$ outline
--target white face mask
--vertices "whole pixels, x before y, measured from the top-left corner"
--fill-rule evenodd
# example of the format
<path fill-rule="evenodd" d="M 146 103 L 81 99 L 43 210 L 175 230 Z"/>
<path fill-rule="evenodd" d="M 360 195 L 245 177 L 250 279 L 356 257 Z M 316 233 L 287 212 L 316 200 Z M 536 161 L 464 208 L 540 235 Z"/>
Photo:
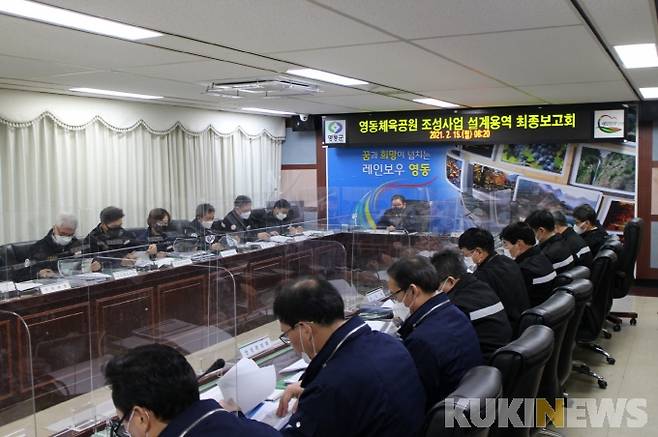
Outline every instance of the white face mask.
<path fill-rule="evenodd" d="M 300 345 L 302 349 L 301 357 L 304 361 L 305 363 L 309 364 L 312 360 L 310 356 L 305 352 L 304 348 L 301 333 L 301 329 L 299 332 Z M 314 342 L 313 334 L 311 334 L 311 342 L 313 347 L 314 355 L 314 357 L 317 353 Z"/>
<path fill-rule="evenodd" d="M 476 270 L 477 266 L 477 264 L 473 261 L 471 257 L 464 257 L 464 263 L 466 267 L 467 271 L 471 273 Z"/>
<path fill-rule="evenodd" d="M 513 255 L 512 257 L 510 250 L 505 248 L 503 251 L 503 254 L 508 257 L 514 259 Z"/>
<path fill-rule="evenodd" d="M 245 220 L 249 219 L 250 215 L 251 215 L 251 211 L 246 211 L 248 212 L 244 212 L 240 213 L 240 217 Z"/>
<path fill-rule="evenodd" d="M 53 234 L 53 241 L 57 244 L 63 246 L 70 244 L 73 238 L 72 236 L 65 236 L 57 235 Z"/>
<path fill-rule="evenodd" d="M 209 221 L 201 221 L 201 223 L 202 227 L 206 229 L 210 229 L 212 226 L 214 222 L 211 220 L 207 220 Z"/>
<path fill-rule="evenodd" d="M 394 317 L 399 319 L 404 322 L 409 316 L 410 314 L 410 309 L 405 305 L 401 302 L 395 301 L 393 305 L 392 310 Z"/>
<path fill-rule="evenodd" d="M 281 221 L 284 220 L 287 216 L 287 214 L 282 213 L 278 213 L 274 216 L 279 220 Z"/>
<path fill-rule="evenodd" d="M 574 224 L 573 227 L 574 231 L 578 234 L 582 234 L 584 231 L 584 229 L 580 226 L 576 224 Z"/>

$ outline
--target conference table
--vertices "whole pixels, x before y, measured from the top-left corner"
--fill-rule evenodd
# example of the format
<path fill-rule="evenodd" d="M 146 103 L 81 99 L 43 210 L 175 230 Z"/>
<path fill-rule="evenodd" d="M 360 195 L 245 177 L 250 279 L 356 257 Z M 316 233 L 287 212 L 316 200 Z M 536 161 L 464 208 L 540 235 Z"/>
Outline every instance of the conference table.
<path fill-rule="evenodd" d="M 278 339 L 280 329 L 271 310 L 275 292 L 283 282 L 305 276 L 321 275 L 331 281 L 342 294 L 348 313 L 353 313 L 377 290 L 386 288 L 386 270 L 397 258 L 418 254 L 427 256 L 454 243 L 454 236 L 416 233 L 330 229 L 326 226 L 275 242 L 258 242 L 197 258 L 176 257 L 167 263 L 162 260 L 147 269 L 125 268 L 103 269 L 103 275 L 77 275 L 45 281 L 38 290 L 0 297 L 0 425 L 0 436 L 90 435 L 115 412 L 103 376 L 103 365 L 112 357 L 135 347 L 156 342 L 170 345 L 183 353 L 196 371 L 201 373 L 220 357 L 233 364 L 241 357 L 262 357 L 283 348 Z M 292 355 L 288 354 L 278 365 L 285 365 Z"/>

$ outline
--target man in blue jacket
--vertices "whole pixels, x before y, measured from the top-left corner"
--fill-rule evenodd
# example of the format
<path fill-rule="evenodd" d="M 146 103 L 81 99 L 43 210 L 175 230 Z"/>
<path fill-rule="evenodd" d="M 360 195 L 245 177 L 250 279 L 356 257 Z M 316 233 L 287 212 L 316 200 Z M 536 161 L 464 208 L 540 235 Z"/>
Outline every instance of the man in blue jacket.
<path fill-rule="evenodd" d="M 412 359 L 402 344 L 394 337 L 371 330 L 361 318 L 354 317 L 345 321 L 343 301 L 338 291 L 328 281 L 318 278 L 301 278 L 281 288 L 276 294 L 273 309 L 282 330 L 281 339 L 311 360 L 300 382 L 287 387 L 281 399 L 278 414 L 283 417 L 288 411 L 289 400 L 298 398 L 296 410 L 281 432 L 284 436 L 347 437 L 384 437 L 413 436 L 421 429 L 424 418 L 425 394 Z"/>
<path fill-rule="evenodd" d="M 409 309 L 410 315 L 404 322 L 398 332 L 414 360 L 427 396 L 427 409 L 444 399 L 455 390 L 464 374 L 473 367 L 484 364 L 477 335 L 471 322 L 459 308 L 453 304 L 442 290 L 447 279 L 440 285 L 437 273 L 433 265 L 425 257 L 417 256 L 399 260 L 388 269 L 388 286 L 398 303 Z"/>
<path fill-rule="evenodd" d="M 105 369 L 105 377 L 112 391 L 112 397 L 119 419 L 113 422 L 112 436 L 129 435 L 133 437 L 178 437 L 182 435 L 189 437 L 208 437 L 212 436 L 233 437 L 273 437 L 281 435 L 274 429 L 267 425 L 241 417 L 226 411 L 214 400 L 200 400 L 197 378 L 194 371 L 183 355 L 171 347 L 159 344 L 152 344 L 138 347 L 109 361 Z"/>

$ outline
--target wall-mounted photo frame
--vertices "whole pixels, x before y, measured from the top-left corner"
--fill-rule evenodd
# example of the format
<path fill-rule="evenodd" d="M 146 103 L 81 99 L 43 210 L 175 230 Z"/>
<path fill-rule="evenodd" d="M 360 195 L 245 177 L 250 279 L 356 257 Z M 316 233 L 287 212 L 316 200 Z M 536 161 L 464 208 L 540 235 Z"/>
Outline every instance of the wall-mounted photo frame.
<path fill-rule="evenodd" d="M 538 144 L 502 144 L 498 146 L 500 151 L 500 161 L 513 165 L 531 169 L 533 170 L 555 175 L 563 175 L 565 171 L 565 164 L 568 148 L 568 144 Z"/>
<path fill-rule="evenodd" d="M 489 193 L 510 190 L 510 194 L 514 190 L 516 181 L 519 176 L 517 173 L 512 172 L 487 165 L 481 163 L 473 162 L 471 166 L 472 182 L 473 190 L 482 193 Z"/>
<path fill-rule="evenodd" d="M 539 209 L 547 209 L 551 211 L 560 210 L 573 222 L 571 218 L 572 212 L 574 208 L 585 203 L 590 205 L 594 210 L 598 210 L 602 197 L 602 193 L 598 191 L 566 185 L 546 182 L 519 176 L 517 179 L 513 197 L 515 213 L 516 219 L 524 219 L 533 211 Z"/>
<path fill-rule="evenodd" d="M 495 160 L 496 152 L 497 148 L 495 144 L 484 144 L 480 145 L 474 144 L 472 145 L 461 145 L 460 147 L 462 151 L 470 153 L 487 158 L 491 160 Z"/>
<path fill-rule="evenodd" d="M 453 186 L 461 192 L 463 190 L 465 174 L 464 167 L 464 160 L 451 154 L 446 154 L 446 178 L 450 183 Z"/>
<path fill-rule="evenodd" d="M 623 230 L 626 223 L 635 217 L 635 201 L 631 199 L 609 196 L 604 196 L 598 216 L 598 219 L 602 226 L 607 232 L 615 234 L 623 234 Z"/>
<path fill-rule="evenodd" d="M 588 144 L 579 144 L 576 151 L 570 181 L 572 185 L 597 189 L 609 192 L 634 196 L 636 187 L 635 186 L 636 154 L 623 151 L 619 148 Z"/>

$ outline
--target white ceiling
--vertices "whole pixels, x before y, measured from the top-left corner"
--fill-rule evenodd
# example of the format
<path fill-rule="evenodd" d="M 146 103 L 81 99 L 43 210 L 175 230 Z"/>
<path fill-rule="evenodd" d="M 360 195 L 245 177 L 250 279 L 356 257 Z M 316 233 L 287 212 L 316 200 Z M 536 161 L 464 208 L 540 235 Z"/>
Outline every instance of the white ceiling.
<path fill-rule="evenodd" d="M 87 87 L 165 96 L 160 103 L 239 111 L 241 107 L 252 106 L 310 114 L 430 108 L 410 101 L 423 95 L 470 107 L 637 100 L 633 88 L 658 85 L 658 68 L 625 71 L 632 88 L 611 56 L 613 44 L 657 42 L 655 0 L 574 0 L 604 41 L 602 45 L 571 0 L 320 0 L 122 0 L 88 2 L 84 0 L 48 0 L 44 3 L 152 29 L 165 34 L 161 37 L 131 42 L 0 15 L 0 87 L 70 94 L 70 87 Z M 224 99 L 203 94 L 211 81 L 246 80 L 276 76 L 298 66 L 320 69 L 369 81 L 371 85 L 350 88 L 320 83 L 323 92 L 319 95 L 273 99 Z"/>

